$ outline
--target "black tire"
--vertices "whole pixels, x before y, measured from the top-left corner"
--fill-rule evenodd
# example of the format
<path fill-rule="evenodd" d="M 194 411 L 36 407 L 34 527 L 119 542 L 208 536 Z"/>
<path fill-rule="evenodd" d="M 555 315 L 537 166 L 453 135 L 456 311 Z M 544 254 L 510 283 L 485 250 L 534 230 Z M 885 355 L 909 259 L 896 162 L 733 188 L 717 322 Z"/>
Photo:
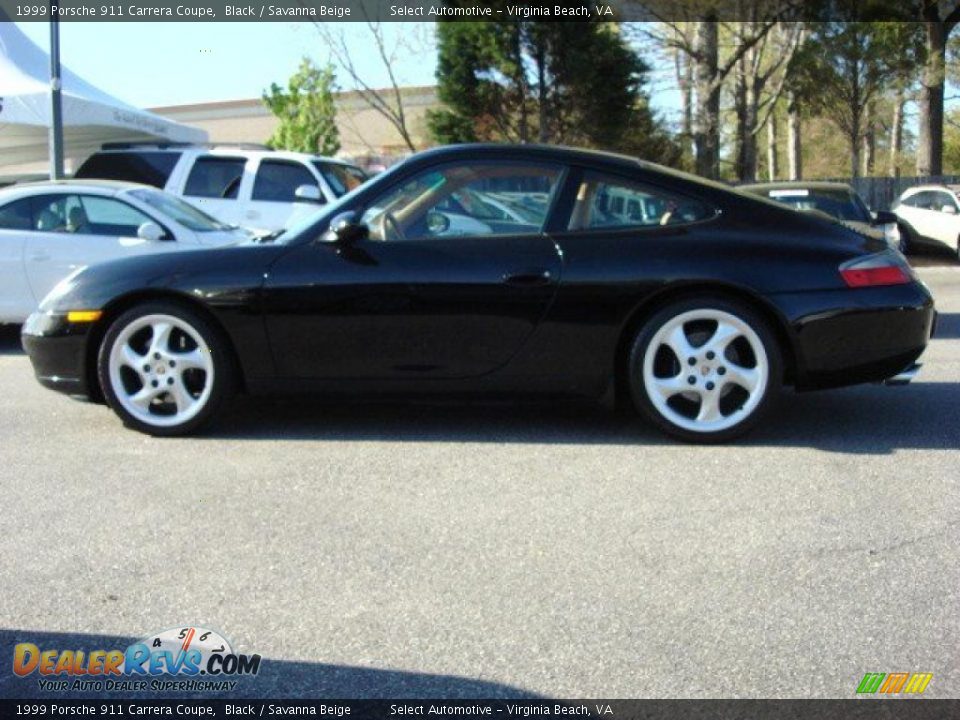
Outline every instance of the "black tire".
<path fill-rule="evenodd" d="M 187 435 L 195 432 L 213 418 L 224 403 L 235 391 L 237 374 L 235 361 L 228 341 L 221 330 L 195 310 L 186 305 L 173 301 L 159 300 L 144 303 L 131 308 L 115 319 L 107 331 L 99 348 L 97 363 L 98 378 L 106 402 L 128 427 L 153 436 L 166 437 Z M 117 394 L 125 389 L 115 388 L 111 377 L 111 353 L 119 337 L 139 320 L 152 315 L 171 316 L 186 324 L 201 338 L 209 350 L 209 358 L 212 365 L 212 381 L 205 400 L 196 412 L 181 423 L 159 425 L 146 421 L 129 412 Z M 181 368 L 179 375 L 182 382 L 185 375 Z M 209 375 L 202 373 L 200 377 L 209 380 Z M 172 376 L 175 371 L 171 368 L 166 371 Z M 200 398 L 204 397 L 204 392 L 197 392 Z"/>
<path fill-rule="evenodd" d="M 639 412 L 665 433 L 687 442 L 702 443 L 722 443 L 743 435 L 756 426 L 776 402 L 782 389 L 783 373 L 782 351 L 775 336 L 763 318 L 745 304 L 719 296 L 701 295 L 680 300 L 663 307 L 646 320 L 637 333 L 630 351 L 627 383 L 633 403 Z M 718 312 L 733 316 L 752 330 L 766 355 L 767 376 L 763 391 L 756 390 L 756 399 L 745 401 L 737 408 L 738 396 L 716 402 L 726 402 L 733 407 L 723 421 L 729 420 L 746 405 L 752 405 L 752 410 L 739 421 L 734 420 L 732 425 L 717 430 L 701 431 L 679 425 L 658 408 L 652 401 L 644 380 L 644 362 L 650 345 L 663 328 L 683 314 L 697 311 Z M 709 362 L 703 355 L 699 360 L 702 364 L 688 368 L 690 373 L 698 372 L 708 366 L 718 373 L 721 366 L 726 373 L 722 358 Z M 720 394 L 733 392 L 723 387 L 723 381 L 718 379 L 716 386 Z M 680 376 L 689 371 L 681 360 Z M 730 347 L 741 340 L 733 340 Z"/>

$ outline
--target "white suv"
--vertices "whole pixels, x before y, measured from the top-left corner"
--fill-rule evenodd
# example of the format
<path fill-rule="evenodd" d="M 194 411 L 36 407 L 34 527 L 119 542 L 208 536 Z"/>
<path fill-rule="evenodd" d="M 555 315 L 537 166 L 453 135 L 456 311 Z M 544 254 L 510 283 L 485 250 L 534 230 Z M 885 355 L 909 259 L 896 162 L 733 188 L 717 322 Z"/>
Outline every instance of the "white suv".
<path fill-rule="evenodd" d="M 358 167 L 339 160 L 308 154 L 270 150 L 263 146 L 244 145 L 207 147 L 191 145 L 108 143 L 84 162 L 75 173 L 75 178 L 119 180 L 151 185 L 183 198 L 222 222 L 245 227 L 262 232 L 278 231 L 317 211 L 317 205 L 332 202 L 367 179 L 366 173 Z"/>
<path fill-rule="evenodd" d="M 900 230 L 907 245 L 926 244 L 945 245 L 960 257 L 960 204 L 957 199 L 960 186 L 950 185 L 929 185 L 915 187 L 905 191 L 894 205 L 893 210 L 899 220 Z"/>

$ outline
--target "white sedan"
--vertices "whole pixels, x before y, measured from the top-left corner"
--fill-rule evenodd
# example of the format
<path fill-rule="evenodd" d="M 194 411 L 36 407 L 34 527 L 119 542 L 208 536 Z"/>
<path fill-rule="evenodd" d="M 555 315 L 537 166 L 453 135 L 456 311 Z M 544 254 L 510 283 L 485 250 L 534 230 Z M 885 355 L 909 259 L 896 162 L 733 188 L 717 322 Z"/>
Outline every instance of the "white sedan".
<path fill-rule="evenodd" d="M 223 224 L 176 197 L 147 186 L 107 181 L 59 181 L 18 185 L 0 190 L 0 323 L 22 323 L 56 283 L 79 267 L 134 254 L 227 244 L 249 238 L 250 232 Z"/>

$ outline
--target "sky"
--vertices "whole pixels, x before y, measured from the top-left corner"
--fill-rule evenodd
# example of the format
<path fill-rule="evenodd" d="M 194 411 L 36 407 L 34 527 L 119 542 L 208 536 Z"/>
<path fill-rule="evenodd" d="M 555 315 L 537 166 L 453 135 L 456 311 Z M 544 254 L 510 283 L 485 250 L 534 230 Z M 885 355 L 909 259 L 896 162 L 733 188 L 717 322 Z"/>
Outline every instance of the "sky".
<path fill-rule="evenodd" d="M 285 84 L 305 55 L 322 64 L 330 57 L 318 32 L 311 23 L 196 23 L 128 22 L 120 23 L 68 22 L 60 24 L 61 63 L 97 87 L 139 108 L 259 97 L 271 83 Z M 401 49 L 398 78 L 403 85 L 434 84 L 435 55 L 426 32 L 420 32 L 414 50 Z M 336 23 L 336 29 L 343 28 L 353 50 L 354 60 L 366 82 L 379 86 L 388 85 L 387 74 L 375 54 L 368 51 L 368 30 L 363 23 Z M 45 51 L 49 50 L 49 26 L 46 22 L 17 23 L 18 27 Z M 390 48 L 410 34 L 401 23 L 386 23 L 382 25 Z M 345 88 L 351 87 L 342 73 L 338 83 Z"/>
<path fill-rule="evenodd" d="M 295 71 L 304 55 L 322 64 L 330 58 L 324 42 L 312 23 L 258 23 L 66 22 L 60 24 L 61 63 L 91 83 L 123 101 L 141 108 L 259 97 L 273 82 L 283 85 Z M 397 51 L 396 72 L 401 85 L 430 85 L 435 83 L 436 54 L 432 38 L 433 23 L 382 23 L 388 47 Z M 345 33 L 361 76 L 371 86 L 384 87 L 390 83 L 385 70 L 371 46 L 369 31 L 364 23 L 332 23 L 332 28 Z M 653 106 L 669 114 L 679 109 L 679 95 L 671 84 L 670 68 L 658 68 L 652 75 Z M 46 22 L 16 23 L 41 49 L 49 50 L 49 27 Z M 342 72 L 337 83 L 345 90 L 353 86 Z"/>

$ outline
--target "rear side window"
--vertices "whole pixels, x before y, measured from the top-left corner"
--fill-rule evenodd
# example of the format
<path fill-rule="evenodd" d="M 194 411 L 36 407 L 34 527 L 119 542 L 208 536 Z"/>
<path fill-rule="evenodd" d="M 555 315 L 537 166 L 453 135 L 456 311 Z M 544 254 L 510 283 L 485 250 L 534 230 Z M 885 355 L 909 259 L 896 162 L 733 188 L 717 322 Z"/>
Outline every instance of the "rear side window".
<path fill-rule="evenodd" d="M 239 188 L 246 160 L 242 158 L 232 158 L 207 156 L 197 158 L 187 180 L 183 195 L 198 197 L 225 199 L 237 199 Z"/>
<path fill-rule="evenodd" d="M 157 151 L 139 151 L 137 152 L 121 152 L 95 153 L 82 164 L 75 174 L 76 178 L 119 180 L 149 185 L 159 188 L 164 188 L 182 153 L 177 152 Z"/>
<path fill-rule="evenodd" d="M 0 229 L 15 230 L 28 230 L 32 229 L 32 219 L 31 198 L 25 198 L 10 203 L 0 208 Z"/>
<path fill-rule="evenodd" d="M 701 201 L 623 179 L 596 173 L 587 173 L 584 177 L 578 192 L 569 224 L 569 230 L 585 230 L 607 228 L 647 227 L 686 224 L 710 218 L 717 213 L 714 209 Z"/>
<path fill-rule="evenodd" d="M 338 163 L 327 163 L 319 161 L 314 161 L 314 166 L 322 175 L 336 196 L 339 197 L 354 189 L 366 181 L 367 177 L 366 173 L 357 167 Z"/>
<path fill-rule="evenodd" d="M 257 172 L 252 195 L 253 200 L 281 202 L 292 202 L 296 200 L 295 193 L 296 189 L 302 185 L 317 186 L 317 181 L 307 168 L 297 163 L 271 160 L 263 160 Z"/>

